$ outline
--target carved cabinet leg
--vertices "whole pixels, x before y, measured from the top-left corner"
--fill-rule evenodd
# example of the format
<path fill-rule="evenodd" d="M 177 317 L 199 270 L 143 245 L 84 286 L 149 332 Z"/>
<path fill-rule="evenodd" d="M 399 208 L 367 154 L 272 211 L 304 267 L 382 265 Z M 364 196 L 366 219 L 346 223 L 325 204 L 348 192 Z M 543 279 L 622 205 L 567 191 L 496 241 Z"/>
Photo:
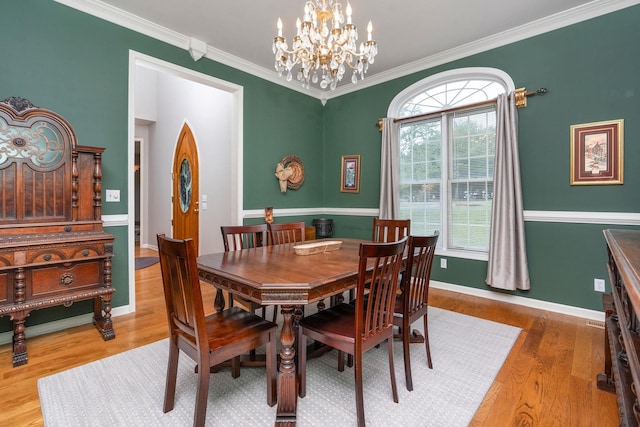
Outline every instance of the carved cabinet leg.
<path fill-rule="evenodd" d="M 605 294 L 603 297 L 603 305 L 605 312 L 605 324 L 604 341 L 605 357 L 604 372 L 597 375 L 597 387 L 601 390 L 615 393 L 615 385 L 613 380 L 612 367 L 612 354 L 610 337 L 612 325 L 617 325 L 613 301 L 612 294 Z M 619 328 L 614 327 L 614 331 Z"/>
<path fill-rule="evenodd" d="M 28 316 L 29 312 L 18 312 L 11 316 L 11 320 L 13 321 L 13 367 L 27 364 L 28 360 L 25 330 L 25 318 Z"/>
<path fill-rule="evenodd" d="M 111 318 L 111 294 L 110 294 L 94 298 L 94 314 L 93 323 L 102 335 L 104 341 L 110 340 L 115 338 L 115 333 Z"/>

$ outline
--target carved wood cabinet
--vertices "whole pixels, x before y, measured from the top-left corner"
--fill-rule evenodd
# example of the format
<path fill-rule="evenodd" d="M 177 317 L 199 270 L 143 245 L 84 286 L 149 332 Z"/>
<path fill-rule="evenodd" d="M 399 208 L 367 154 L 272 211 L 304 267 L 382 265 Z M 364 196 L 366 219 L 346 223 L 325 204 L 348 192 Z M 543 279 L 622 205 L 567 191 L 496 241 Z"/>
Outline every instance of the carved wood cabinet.
<path fill-rule="evenodd" d="M 0 102 L 0 316 L 10 316 L 13 323 L 13 366 L 24 365 L 28 362 L 25 329 L 25 321 L 32 310 L 58 305 L 69 306 L 77 301 L 93 299 L 94 311 L 93 321 L 105 341 L 115 337 L 110 313 L 113 288 L 111 282 L 111 264 L 114 236 L 104 232 L 101 219 L 102 197 L 102 176 L 101 159 L 104 148 L 77 145 L 75 131 L 66 120 L 54 112 L 33 106 L 27 99 L 12 97 Z"/>
<path fill-rule="evenodd" d="M 605 230 L 604 233 L 607 244 L 608 258 L 608 268 L 611 286 L 611 294 L 604 297 L 604 303 L 606 316 L 605 327 L 605 372 L 598 375 L 598 388 L 616 393 L 619 407 L 621 426 L 637 426 L 640 419 L 640 407 L 637 394 L 640 386 L 640 310 L 640 230 Z"/>

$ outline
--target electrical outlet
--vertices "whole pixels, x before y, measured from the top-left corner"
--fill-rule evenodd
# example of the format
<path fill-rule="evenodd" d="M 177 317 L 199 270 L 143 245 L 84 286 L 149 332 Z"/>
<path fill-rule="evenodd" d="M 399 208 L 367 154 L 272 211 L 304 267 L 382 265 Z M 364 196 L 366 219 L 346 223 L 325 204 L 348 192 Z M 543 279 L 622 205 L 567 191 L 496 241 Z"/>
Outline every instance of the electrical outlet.
<path fill-rule="evenodd" d="M 605 281 L 602 279 L 594 279 L 594 291 L 599 292 L 605 292 Z"/>
<path fill-rule="evenodd" d="M 440 266 L 442 269 L 446 269 L 447 267 L 447 259 L 443 258 L 441 258 L 440 261 Z"/>

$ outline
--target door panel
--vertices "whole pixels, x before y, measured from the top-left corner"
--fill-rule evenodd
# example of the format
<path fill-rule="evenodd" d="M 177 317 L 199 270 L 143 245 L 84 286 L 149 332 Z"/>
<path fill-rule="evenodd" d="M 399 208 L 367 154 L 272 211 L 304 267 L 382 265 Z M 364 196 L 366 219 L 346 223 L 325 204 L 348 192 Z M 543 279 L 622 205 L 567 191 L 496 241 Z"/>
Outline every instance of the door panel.
<path fill-rule="evenodd" d="M 173 164 L 173 191 L 172 195 L 173 213 L 173 237 L 177 239 L 193 238 L 197 251 L 199 247 L 199 172 L 197 147 L 191 130 L 186 123 L 180 133 Z"/>

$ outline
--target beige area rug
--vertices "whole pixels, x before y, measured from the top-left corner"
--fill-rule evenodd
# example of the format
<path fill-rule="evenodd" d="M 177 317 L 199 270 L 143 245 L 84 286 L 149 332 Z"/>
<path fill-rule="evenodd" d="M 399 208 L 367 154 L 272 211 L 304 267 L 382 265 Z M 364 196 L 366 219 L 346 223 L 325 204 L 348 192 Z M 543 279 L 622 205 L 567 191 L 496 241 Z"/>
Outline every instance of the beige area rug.
<path fill-rule="evenodd" d="M 394 404 L 391 394 L 386 344 L 365 353 L 364 386 L 365 415 L 368 426 L 449 426 L 467 426 L 493 382 L 520 332 L 518 328 L 431 307 L 429 314 L 430 339 L 434 369 L 428 369 L 423 344 L 411 344 L 414 391 L 406 391 L 401 342 L 394 342 L 395 367 L 400 403 Z M 164 340 L 40 379 L 38 387 L 45 426 L 192 426 L 196 381 L 193 362 L 182 354 L 180 359 L 175 409 L 167 414 L 162 412 L 168 345 Z M 336 350 L 308 362 L 307 397 L 298 400 L 298 426 L 356 426 L 353 370 L 347 367 L 342 374 L 336 370 Z M 213 375 L 210 387 L 207 417 L 207 426 L 274 426 L 276 408 L 267 407 L 265 373 L 263 368 L 244 368 L 239 379 L 232 379 L 228 369 Z M 414 328 L 423 329 L 417 322 Z"/>

